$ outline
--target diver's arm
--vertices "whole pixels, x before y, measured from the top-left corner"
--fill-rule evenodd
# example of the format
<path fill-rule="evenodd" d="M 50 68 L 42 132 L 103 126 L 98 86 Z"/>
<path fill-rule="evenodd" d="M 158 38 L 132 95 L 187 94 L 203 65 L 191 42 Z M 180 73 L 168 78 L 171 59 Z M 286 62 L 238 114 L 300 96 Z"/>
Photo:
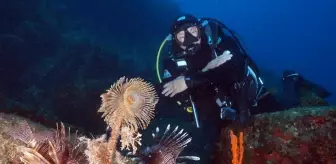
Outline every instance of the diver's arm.
<path fill-rule="evenodd" d="M 172 59 L 168 58 L 163 61 L 164 63 L 164 70 L 162 78 L 161 89 L 165 84 L 174 80 L 183 74 L 181 72 L 178 68 L 176 64 Z M 185 99 L 182 97 L 186 97 L 184 95 L 186 94 L 182 93 L 177 95 L 178 98 L 176 99 Z M 174 97 L 176 97 L 175 95 Z"/>
<path fill-rule="evenodd" d="M 239 77 L 244 74 L 245 70 L 245 57 L 241 52 L 237 45 L 234 44 L 232 40 L 222 40 L 222 42 L 218 45 L 216 50 L 217 54 L 221 54 L 226 50 L 230 51 L 233 56 L 232 57 L 232 58 L 221 65 L 213 69 L 211 69 L 205 72 L 190 73 L 186 73 L 185 76 L 186 83 L 188 87 L 189 88 L 193 88 L 202 85 L 219 82 L 219 80 L 221 84 L 225 83 L 228 84 L 228 85 L 237 80 L 239 80 Z"/>
<path fill-rule="evenodd" d="M 169 58 L 168 58 L 163 61 L 164 70 L 162 78 L 161 88 L 163 88 L 163 85 L 175 79 L 179 76 L 181 76 L 181 72 L 179 71 L 175 62 L 174 62 Z M 188 92 L 185 91 L 172 97 L 167 98 L 165 97 L 167 96 L 161 97 L 167 101 L 173 101 L 170 103 L 177 103 L 178 105 L 183 107 L 188 106 L 188 104 L 184 104 L 189 100 L 189 96 Z"/>

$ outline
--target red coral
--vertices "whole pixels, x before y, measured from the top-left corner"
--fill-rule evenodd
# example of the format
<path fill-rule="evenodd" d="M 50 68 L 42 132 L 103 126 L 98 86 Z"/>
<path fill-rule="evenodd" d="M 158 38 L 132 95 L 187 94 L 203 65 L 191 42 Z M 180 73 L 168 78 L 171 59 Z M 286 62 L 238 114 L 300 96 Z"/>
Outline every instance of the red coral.
<path fill-rule="evenodd" d="M 262 164 L 266 163 L 266 159 L 265 157 L 269 154 L 262 148 L 255 148 L 253 151 L 252 159 L 251 163 L 254 164 Z"/>
<path fill-rule="evenodd" d="M 307 124 L 312 123 L 316 124 L 320 126 L 323 124 L 325 124 L 326 120 L 326 117 L 324 116 L 308 116 L 310 117 L 305 117 L 303 118 L 303 122 Z"/>
<path fill-rule="evenodd" d="M 274 151 L 270 154 L 269 155 L 265 155 L 265 159 L 272 161 L 278 161 L 282 158 L 280 158 L 280 154 Z"/>
<path fill-rule="evenodd" d="M 283 159 L 282 157 L 281 164 L 291 164 L 294 162 L 288 157 L 284 157 Z"/>
<path fill-rule="evenodd" d="M 268 126 L 260 125 L 261 120 L 257 120 L 253 127 L 257 131 L 252 131 L 247 142 L 248 146 L 251 143 L 257 143 L 262 146 L 253 149 L 252 163 L 259 164 L 267 163 L 264 161 L 271 161 L 272 163 L 283 164 L 292 164 L 290 163 L 300 164 L 321 163 L 330 164 L 336 161 L 336 131 L 335 127 L 336 114 L 336 110 L 330 111 L 325 110 L 318 112 L 320 116 L 308 116 L 298 117 L 294 120 L 290 120 L 283 117 L 275 117 L 276 120 L 272 121 Z M 281 126 L 288 125 L 286 127 L 292 129 L 287 131 L 281 128 Z M 264 148 L 264 152 L 260 150 Z"/>
<path fill-rule="evenodd" d="M 309 145 L 307 144 L 301 143 L 303 144 L 299 144 L 299 149 L 300 155 L 303 155 L 309 152 Z"/>
<path fill-rule="evenodd" d="M 288 132 L 284 132 L 279 128 L 278 127 L 274 129 L 273 136 L 276 137 L 283 139 L 284 141 L 288 141 L 293 139 L 293 135 L 292 134 Z"/>

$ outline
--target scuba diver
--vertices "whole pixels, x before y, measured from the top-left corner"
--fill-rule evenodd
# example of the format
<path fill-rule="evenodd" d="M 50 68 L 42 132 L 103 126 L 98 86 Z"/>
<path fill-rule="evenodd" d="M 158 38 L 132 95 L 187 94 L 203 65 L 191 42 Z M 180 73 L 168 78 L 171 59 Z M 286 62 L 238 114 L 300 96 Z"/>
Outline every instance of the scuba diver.
<path fill-rule="evenodd" d="M 163 60 L 164 69 L 162 81 L 164 84 L 162 94 L 171 97 L 175 97 L 181 105 L 188 104 L 193 107 L 193 113 L 197 113 L 196 108 L 200 110 L 200 117 L 207 120 L 236 120 L 241 123 L 246 124 L 251 115 L 251 107 L 257 104 L 258 99 L 264 92 L 263 83 L 259 76 L 259 71 L 257 67 L 251 59 L 246 53 L 239 41 L 232 31 L 223 24 L 215 19 L 205 18 L 200 20 L 191 15 L 184 15 L 175 20 L 171 29 L 171 41 L 169 57 Z M 194 117 L 197 126 L 200 126 L 198 115 Z"/>
<path fill-rule="evenodd" d="M 213 143 L 218 142 L 222 128 L 233 123 L 237 123 L 237 125 L 248 123 L 251 116 L 251 111 L 252 107 L 258 105 L 258 100 L 265 92 L 262 81 L 259 77 L 259 71 L 256 65 L 248 55 L 233 32 L 222 23 L 217 20 L 209 18 L 199 19 L 191 15 L 183 15 L 175 20 L 171 28 L 169 37 L 167 37 L 169 48 L 169 56 L 163 60 L 162 94 L 170 99 L 175 101 L 186 110 L 193 114 L 192 118 L 197 128 L 201 128 L 203 134 L 195 146 L 202 145 L 197 151 L 203 151 L 201 159 L 206 159 L 207 163 L 214 163 L 211 158 L 207 158 L 216 150 Z"/>
<path fill-rule="evenodd" d="M 195 123 L 197 128 L 201 128 L 203 135 L 199 140 L 198 145 L 202 145 L 202 142 L 210 147 L 202 147 L 201 150 L 206 152 L 200 153 L 205 156 L 211 155 L 212 146 L 206 143 L 214 143 L 218 140 L 222 128 L 226 127 L 233 124 L 244 125 L 249 121 L 252 115 L 260 113 L 279 111 L 296 106 L 300 104 L 300 88 L 303 86 L 314 87 L 321 91 L 324 99 L 330 95 L 327 91 L 322 89 L 311 83 L 294 71 L 284 71 L 282 82 L 282 91 L 279 97 L 267 91 L 261 78 L 259 69 L 244 49 L 233 31 L 216 19 L 206 18 L 198 19 L 192 15 L 187 14 L 177 18 L 173 23 L 170 33 L 161 45 L 158 53 L 156 67 L 158 78 L 161 84 L 162 94 L 169 101 L 173 101 L 186 110 L 191 115 L 190 119 Z M 162 48 L 166 43 L 168 46 L 168 54 L 163 61 L 163 72 L 159 72 L 159 59 Z M 169 110 L 164 115 L 174 113 Z"/>
<path fill-rule="evenodd" d="M 169 56 L 164 59 L 163 64 L 163 74 L 162 81 L 159 75 L 159 80 L 164 84 L 162 94 L 168 97 L 175 97 L 172 99 L 188 111 L 193 113 L 193 118 L 197 127 L 200 127 L 200 121 L 207 122 L 229 122 L 233 121 L 245 125 L 249 120 L 252 115 L 267 112 L 272 112 L 300 106 L 300 97 L 310 91 L 314 92 L 323 99 L 330 96 L 330 92 L 319 86 L 305 79 L 295 71 L 287 70 L 283 71 L 282 84 L 282 91 L 278 96 L 267 91 L 261 78 L 259 69 L 246 52 L 239 41 L 234 32 L 218 20 L 209 18 L 197 19 L 194 15 L 187 14 L 177 18 L 174 22 L 170 31 L 170 35 L 165 39 L 169 41 Z"/>

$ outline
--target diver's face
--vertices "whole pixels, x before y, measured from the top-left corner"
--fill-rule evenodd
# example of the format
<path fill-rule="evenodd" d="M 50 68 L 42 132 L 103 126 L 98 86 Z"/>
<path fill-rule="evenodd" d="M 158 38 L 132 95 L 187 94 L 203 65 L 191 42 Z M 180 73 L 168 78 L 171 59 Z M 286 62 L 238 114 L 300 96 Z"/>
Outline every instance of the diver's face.
<path fill-rule="evenodd" d="M 199 34 L 200 36 L 199 28 L 196 26 L 191 26 L 184 30 L 182 30 L 178 32 L 177 31 L 176 38 L 178 43 L 179 41 L 179 44 L 182 49 L 186 49 L 187 47 L 187 45 L 185 43 L 189 41 L 189 40 L 186 39 L 192 39 L 192 44 L 200 44 L 201 40 Z M 194 38 L 187 37 L 187 35 L 190 35 Z M 188 44 L 190 44 L 189 42 Z"/>

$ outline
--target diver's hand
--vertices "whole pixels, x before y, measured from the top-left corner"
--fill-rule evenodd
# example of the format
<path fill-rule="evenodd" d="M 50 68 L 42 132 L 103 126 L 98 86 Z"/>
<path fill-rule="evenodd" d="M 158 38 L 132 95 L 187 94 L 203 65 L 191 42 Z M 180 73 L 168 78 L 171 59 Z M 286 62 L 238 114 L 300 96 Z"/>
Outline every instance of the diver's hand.
<path fill-rule="evenodd" d="M 223 54 L 214 59 L 207 64 L 202 70 L 202 72 L 205 72 L 211 69 L 213 69 L 221 65 L 232 58 L 233 55 L 232 55 L 230 51 L 224 51 Z"/>
<path fill-rule="evenodd" d="M 180 76 L 175 79 L 167 83 L 163 86 L 164 88 L 162 92 L 165 96 L 168 96 L 173 97 L 175 94 L 180 93 L 184 91 L 188 88 L 185 81 L 185 77 L 184 76 Z"/>

